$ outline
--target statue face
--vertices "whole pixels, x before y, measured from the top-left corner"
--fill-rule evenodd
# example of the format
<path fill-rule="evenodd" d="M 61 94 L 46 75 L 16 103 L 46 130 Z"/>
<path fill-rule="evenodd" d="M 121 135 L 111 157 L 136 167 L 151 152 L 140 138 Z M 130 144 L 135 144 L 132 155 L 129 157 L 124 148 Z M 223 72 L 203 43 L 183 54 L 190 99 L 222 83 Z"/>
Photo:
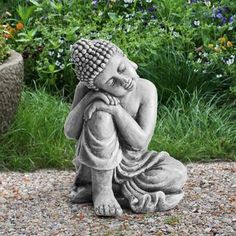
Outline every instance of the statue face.
<path fill-rule="evenodd" d="M 133 62 L 119 53 L 115 53 L 110 59 L 104 70 L 98 75 L 94 82 L 95 86 L 101 90 L 105 91 L 114 96 L 119 97 L 124 96 L 135 88 L 136 84 L 136 81 L 139 77 L 137 73 L 136 74 L 137 65 Z"/>

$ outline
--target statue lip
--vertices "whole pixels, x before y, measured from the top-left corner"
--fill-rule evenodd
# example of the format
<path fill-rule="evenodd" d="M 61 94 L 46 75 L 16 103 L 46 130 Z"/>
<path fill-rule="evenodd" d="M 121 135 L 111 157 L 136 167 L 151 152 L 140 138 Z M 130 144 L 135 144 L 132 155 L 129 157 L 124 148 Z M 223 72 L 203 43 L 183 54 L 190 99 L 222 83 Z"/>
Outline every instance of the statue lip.
<path fill-rule="evenodd" d="M 125 89 L 130 91 L 133 90 L 135 83 L 134 84 L 134 79 L 132 78 L 130 82 L 124 86 Z"/>

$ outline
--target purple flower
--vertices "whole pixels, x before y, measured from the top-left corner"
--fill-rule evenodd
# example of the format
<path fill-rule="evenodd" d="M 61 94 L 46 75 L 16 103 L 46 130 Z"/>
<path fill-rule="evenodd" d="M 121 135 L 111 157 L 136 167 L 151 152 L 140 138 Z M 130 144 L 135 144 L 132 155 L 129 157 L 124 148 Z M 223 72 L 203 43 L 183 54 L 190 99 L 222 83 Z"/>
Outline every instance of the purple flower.
<path fill-rule="evenodd" d="M 224 16 L 220 13 L 217 13 L 215 17 L 219 19 L 222 19 L 223 17 Z"/>
<path fill-rule="evenodd" d="M 189 4 L 197 3 L 199 1 L 197 0 L 189 0 L 189 2 L 188 0 Z"/>
<path fill-rule="evenodd" d="M 150 7 L 146 10 L 151 13 L 156 11 L 156 8 L 154 7 Z"/>
<path fill-rule="evenodd" d="M 229 21 L 229 23 L 233 23 L 234 19 L 234 17 L 232 16 L 230 16 Z"/>
<path fill-rule="evenodd" d="M 97 6 L 97 5 L 99 1 L 100 0 L 93 0 L 92 3 L 93 6 Z"/>
<path fill-rule="evenodd" d="M 227 23 L 227 18 L 225 17 L 224 16 L 221 20 L 222 23 L 225 24 Z"/>

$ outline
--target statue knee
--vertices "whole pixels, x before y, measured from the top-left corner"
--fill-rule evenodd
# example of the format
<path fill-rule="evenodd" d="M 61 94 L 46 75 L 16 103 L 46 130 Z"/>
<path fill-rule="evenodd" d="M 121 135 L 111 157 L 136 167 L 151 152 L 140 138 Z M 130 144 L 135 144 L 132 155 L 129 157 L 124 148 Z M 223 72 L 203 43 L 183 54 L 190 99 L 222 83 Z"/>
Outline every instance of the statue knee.
<path fill-rule="evenodd" d="M 91 120 L 101 123 L 109 123 L 112 119 L 112 115 L 110 113 L 103 111 L 95 111 L 92 116 Z"/>
<path fill-rule="evenodd" d="M 93 134 L 97 136 L 96 137 L 100 138 L 104 138 L 109 137 L 115 132 L 114 124 L 113 122 L 112 115 L 107 112 L 101 111 L 95 111 L 90 120 L 88 121 L 88 125 Z"/>

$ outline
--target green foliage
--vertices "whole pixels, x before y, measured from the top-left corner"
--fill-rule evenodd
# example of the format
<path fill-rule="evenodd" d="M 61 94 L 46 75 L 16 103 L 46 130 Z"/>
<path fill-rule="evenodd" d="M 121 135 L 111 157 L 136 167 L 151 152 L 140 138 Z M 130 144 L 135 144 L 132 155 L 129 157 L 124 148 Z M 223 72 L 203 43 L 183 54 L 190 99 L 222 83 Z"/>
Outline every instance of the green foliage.
<path fill-rule="evenodd" d="M 7 44 L 6 43 L 5 36 L 4 38 L 5 33 L 3 29 L 2 30 L 0 26 L 0 65 L 2 64 L 5 59 L 9 56 L 9 48 Z"/>
<path fill-rule="evenodd" d="M 25 83 L 32 88 L 44 88 L 49 94 L 63 96 L 66 101 L 71 100 L 77 81 L 70 59 L 70 46 L 82 37 L 90 39 L 99 38 L 109 40 L 116 44 L 133 60 L 139 65 L 138 71 L 141 77 L 151 80 L 158 87 L 159 100 L 162 104 L 159 109 L 157 126 L 150 148 L 158 151 L 165 150 L 175 157 L 185 161 L 207 160 L 216 158 L 235 159 L 236 139 L 235 120 L 236 114 L 232 105 L 235 101 L 236 91 L 236 6 L 234 2 L 229 0 L 214 0 L 210 1 L 194 0 L 135 0 L 130 2 L 101 0 L 95 1 L 73 0 L 63 1 L 46 0 L 12 1 L 0 0 L 1 7 L 0 42 L 0 62 L 6 58 L 8 48 L 5 43 L 23 54 L 25 67 Z M 23 93 L 22 102 L 14 123 L 9 131 L 0 137 L 0 167 L 4 169 L 25 170 L 31 170 L 41 168 L 64 168 L 71 167 L 71 161 L 74 151 L 73 144 L 65 139 L 63 132 L 63 123 L 69 109 L 68 105 L 44 92 L 28 92 Z"/>
<path fill-rule="evenodd" d="M 207 160 L 216 158 L 221 159 L 225 159 L 229 158 L 236 160 L 235 152 L 236 150 L 236 140 L 235 111 L 228 107 L 223 107 L 221 108 L 217 107 L 217 99 L 213 98 L 207 102 L 205 102 L 205 98 L 199 96 L 199 93 L 195 92 L 192 94 L 180 91 L 182 94 L 181 98 L 176 98 L 167 105 L 169 106 L 161 106 L 159 110 L 159 116 L 157 122 L 156 130 L 149 149 L 165 150 L 175 157 L 184 161 L 188 161 Z"/>
<path fill-rule="evenodd" d="M 230 0 L 218 1 L 156 0 L 148 1 L 144 0 L 127 3 L 123 1 L 109 1 L 105 0 L 93 1 L 72 0 L 68 1 L 35 0 L 27 1 L 18 0 L 11 4 L 16 7 L 12 9 L 15 19 L 4 18 L 10 25 L 14 22 L 23 22 L 25 26 L 23 30 L 15 33 L 13 38 L 7 41 L 24 54 L 27 69 L 26 74 L 26 84 L 31 86 L 44 87 L 52 94 L 58 94 L 71 97 L 77 81 L 70 62 L 69 46 L 82 37 L 91 39 L 100 38 L 110 40 L 119 46 L 128 56 L 139 64 L 139 72 L 141 76 L 153 81 L 159 89 L 159 95 L 163 102 L 179 93 L 179 88 L 188 90 L 190 92 L 197 88 L 201 90 L 203 94 L 219 94 L 223 100 L 233 101 L 235 97 L 236 71 L 235 55 L 236 49 L 236 37 L 234 33 L 236 26 L 236 7 Z"/>
<path fill-rule="evenodd" d="M 23 170 L 29 171 L 41 168 L 57 168 L 59 169 L 72 168 L 72 161 L 74 154 L 74 143 L 67 140 L 64 135 L 63 130 L 64 121 L 70 109 L 67 104 L 49 95 L 42 91 L 32 92 L 27 91 L 23 93 L 21 104 L 14 122 L 8 132 L 0 136 L 0 169 Z M 173 101 L 169 106 L 160 106 L 155 134 L 149 148 L 158 151 L 165 150 L 178 159 L 185 161 L 208 160 L 216 158 L 232 159 L 235 160 L 236 129 L 232 119 L 234 114 L 227 108 L 218 109 L 213 101 L 206 102 L 195 92 L 193 97 L 186 98 L 187 96 L 183 94 L 182 99 Z"/>
<path fill-rule="evenodd" d="M 74 145 L 64 137 L 63 128 L 64 121 L 69 109 L 68 105 L 57 99 L 48 95 L 44 92 L 37 91 L 33 93 L 34 92 L 25 91 L 23 94 L 21 103 L 17 115 L 13 124 L 8 132 L 0 136 L 0 169 L 25 170 L 33 170 L 43 168 L 58 168 L 63 169 L 73 166 L 71 161 L 74 153 Z"/>

